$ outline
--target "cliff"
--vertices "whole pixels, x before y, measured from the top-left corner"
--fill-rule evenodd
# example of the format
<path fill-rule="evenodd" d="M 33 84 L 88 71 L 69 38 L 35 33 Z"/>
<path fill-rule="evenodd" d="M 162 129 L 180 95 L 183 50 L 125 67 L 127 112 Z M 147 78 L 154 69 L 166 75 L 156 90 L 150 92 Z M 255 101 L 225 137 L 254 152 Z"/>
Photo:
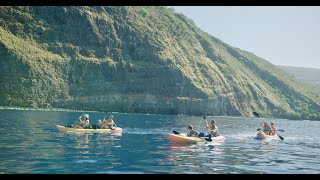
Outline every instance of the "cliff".
<path fill-rule="evenodd" d="M 257 111 L 263 116 L 271 116 L 294 119 L 320 119 L 320 98 L 318 94 L 272 64 L 251 53 L 231 46 L 199 29 L 191 20 L 169 8 L 163 7 L 19 7 L 0 7 L 0 64 L 1 106 L 48 107 L 108 111 L 172 114 L 249 116 L 252 111 Z"/>

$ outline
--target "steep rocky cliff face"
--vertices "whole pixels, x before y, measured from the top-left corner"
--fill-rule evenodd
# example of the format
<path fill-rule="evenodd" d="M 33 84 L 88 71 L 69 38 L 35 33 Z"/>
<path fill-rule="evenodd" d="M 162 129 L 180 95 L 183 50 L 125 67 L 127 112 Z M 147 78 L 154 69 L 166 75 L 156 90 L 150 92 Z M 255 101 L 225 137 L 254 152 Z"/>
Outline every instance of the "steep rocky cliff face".
<path fill-rule="evenodd" d="M 171 9 L 163 7 L 0 7 L 0 62 L 1 106 L 55 107 L 60 108 L 129 112 L 173 114 L 216 115 L 248 116 L 252 111 L 256 111 L 265 116 L 272 116 L 288 118 L 320 119 L 320 96 L 270 63 L 248 52 L 230 46 L 199 29 L 192 21 L 181 14 L 177 14 Z"/>

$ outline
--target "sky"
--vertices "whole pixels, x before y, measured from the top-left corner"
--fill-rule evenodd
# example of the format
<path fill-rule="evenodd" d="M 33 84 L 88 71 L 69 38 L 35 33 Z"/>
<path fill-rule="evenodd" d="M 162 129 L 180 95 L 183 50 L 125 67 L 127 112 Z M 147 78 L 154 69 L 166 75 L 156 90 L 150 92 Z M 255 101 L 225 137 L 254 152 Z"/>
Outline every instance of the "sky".
<path fill-rule="evenodd" d="M 197 26 L 206 32 L 232 46 L 251 52 L 275 65 L 283 65 L 297 67 L 308 67 L 320 69 L 320 6 L 314 7 L 310 6 L 225 6 L 171 6 L 177 12 L 182 13 L 194 21 Z"/>

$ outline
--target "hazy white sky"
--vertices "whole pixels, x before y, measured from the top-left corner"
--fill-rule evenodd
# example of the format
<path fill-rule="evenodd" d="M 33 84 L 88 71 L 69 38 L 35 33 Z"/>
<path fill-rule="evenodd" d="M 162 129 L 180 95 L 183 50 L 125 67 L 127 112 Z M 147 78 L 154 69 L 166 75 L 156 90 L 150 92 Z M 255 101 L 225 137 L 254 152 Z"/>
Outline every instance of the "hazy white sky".
<path fill-rule="evenodd" d="M 310 67 L 320 69 L 320 6 L 313 7 L 309 6 L 246 6 L 174 6 L 175 12 L 181 12 L 194 21 L 196 25 L 206 32 L 216 37 L 232 46 L 251 52 L 258 56 L 267 60 L 273 64 L 278 65 L 283 65 L 299 67 Z"/>

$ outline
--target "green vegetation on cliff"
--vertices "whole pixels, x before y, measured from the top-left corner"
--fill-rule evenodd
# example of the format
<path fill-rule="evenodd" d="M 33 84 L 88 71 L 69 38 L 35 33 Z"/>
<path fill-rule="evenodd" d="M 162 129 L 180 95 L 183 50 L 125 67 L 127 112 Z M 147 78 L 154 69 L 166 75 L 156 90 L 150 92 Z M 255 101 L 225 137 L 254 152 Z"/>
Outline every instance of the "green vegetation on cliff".
<path fill-rule="evenodd" d="M 60 108 L 131 112 L 176 114 L 249 116 L 252 111 L 258 111 L 261 115 L 295 119 L 320 119 L 320 98 L 318 94 L 300 83 L 277 67 L 251 53 L 233 47 L 200 30 L 191 20 L 169 8 L 163 7 L 0 7 L 0 82 L 2 89 L 0 95 L 1 101 L 0 105 L 8 106 L 55 107 Z"/>

